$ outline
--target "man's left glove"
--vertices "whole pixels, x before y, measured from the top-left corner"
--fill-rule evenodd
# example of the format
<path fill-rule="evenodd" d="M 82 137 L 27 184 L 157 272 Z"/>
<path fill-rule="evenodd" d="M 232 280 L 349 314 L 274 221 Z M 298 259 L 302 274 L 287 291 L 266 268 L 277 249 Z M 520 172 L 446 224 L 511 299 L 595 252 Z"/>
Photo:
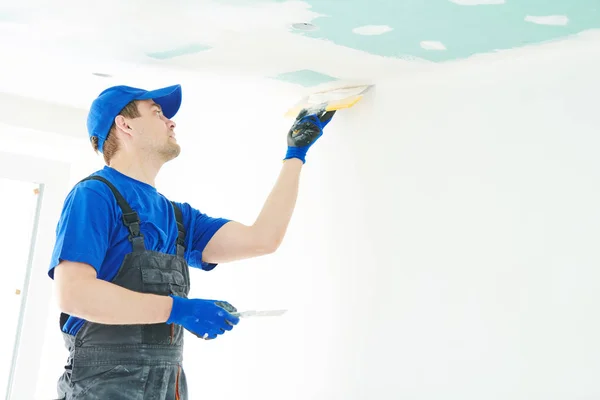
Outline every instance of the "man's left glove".
<path fill-rule="evenodd" d="M 308 150 L 323 134 L 323 128 L 328 124 L 336 111 L 310 111 L 304 108 L 298 115 L 294 123 L 288 132 L 287 139 L 288 149 L 285 159 L 296 158 L 300 159 L 305 164 L 305 157 Z"/>

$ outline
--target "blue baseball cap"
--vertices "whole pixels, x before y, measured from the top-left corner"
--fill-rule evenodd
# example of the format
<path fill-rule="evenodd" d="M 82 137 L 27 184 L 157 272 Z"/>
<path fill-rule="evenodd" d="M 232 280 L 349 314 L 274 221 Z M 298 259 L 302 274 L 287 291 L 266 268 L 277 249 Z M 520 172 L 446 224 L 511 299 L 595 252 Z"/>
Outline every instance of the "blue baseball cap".
<path fill-rule="evenodd" d="M 103 91 L 93 102 L 90 108 L 87 120 L 87 126 L 89 137 L 98 136 L 98 150 L 102 152 L 104 143 L 107 138 L 110 129 L 116 117 L 127 104 L 135 100 L 147 100 L 151 99 L 161 107 L 164 115 L 170 119 L 174 117 L 180 107 L 182 99 L 181 85 L 179 84 L 151 91 L 127 86 L 113 86 Z"/>

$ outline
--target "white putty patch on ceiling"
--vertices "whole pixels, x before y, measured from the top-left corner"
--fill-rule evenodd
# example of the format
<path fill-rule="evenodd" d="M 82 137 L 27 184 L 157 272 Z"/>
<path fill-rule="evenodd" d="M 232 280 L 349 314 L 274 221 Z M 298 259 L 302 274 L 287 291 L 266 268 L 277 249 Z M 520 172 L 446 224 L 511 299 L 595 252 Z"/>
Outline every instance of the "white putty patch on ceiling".
<path fill-rule="evenodd" d="M 389 32 L 393 30 L 394 29 L 387 25 L 368 25 L 359 27 L 353 29 L 353 33 L 361 35 L 380 35 L 384 33 Z"/>
<path fill-rule="evenodd" d="M 448 0 L 454 3 L 460 5 L 468 6 L 481 5 L 494 5 L 505 4 L 505 0 Z"/>
<path fill-rule="evenodd" d="M 421 41 L 420 44 L 421 47 L 428 50 L 446 50 L 446 48 L 444 44 L 438 41 Z"/>
<path fill-rule="evenodd" d="M 537 24 L 544 25 L 552 25 L 563 26 L 568 24 L 569 20 L 567 16 L 561 15 L 553 15 L 551 16 L 529 16 L 525 17 L 525 21 L 530 22 Z"/>
<path fill-rule="evenodd" d="M 193 54 L 203 51 L 211 50 L 211 47 L 202 45 L 197 43 L 175 48 L 173 48 L 163 51 L 148 52 L 146 55 L 152 58 L 159 59 L 170 59 L 176 57 Z"/>
<path fill-rule="evenodd" d="M 83 42 L 90 49 L 90 53 L 97 53 L 92 48 L 102 48 L 113 49 L 125 45 L 122 37 L 127 37 L 126 48 L 140 50 L 144 53 L 180 48 L 191 43 L 197 43 L 205 46 L 214 47 L 228 42 L 237 35 L 253 34 L 274 37 L 284 33 L 294 23 L 310 22 L 323 15 L 312 10 L 310 4 L 303 1 L 239 1 L 226 3 L 222 1 L 210 0 L 180 2 L 165 12 L 164 3 L 156 1 L 144 2 L 143 8 L 140 1 L 123 2 L 116 0 L 109 0 L 99 3 L 85 3 L 75 0 L 63 0 L 60 7 L 54 7 L 50 3 L 31 0 L 22 0 L 21 5 L 26 17 L 23 22 L 27 24 L 28 34 L 19 37 L 23 40 L 50 43 L 54 46 L 72 46 L 74 51 L 80 51 L 79 43 Z M 107 52 L 106 57 L 117 52 L 113 50 Z M 105 29 L 108 20 L 112 29 Z M 130 17 L 135 15 L 134 22 Z M 147 29 L 152 25 L 155 29 Z"/>

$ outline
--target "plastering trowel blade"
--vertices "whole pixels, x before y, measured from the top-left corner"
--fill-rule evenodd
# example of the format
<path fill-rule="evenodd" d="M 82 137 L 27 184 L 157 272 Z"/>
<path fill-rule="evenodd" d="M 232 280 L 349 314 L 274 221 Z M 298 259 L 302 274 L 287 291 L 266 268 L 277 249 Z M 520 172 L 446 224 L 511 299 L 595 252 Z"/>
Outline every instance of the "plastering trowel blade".
<path fill-rule="evenodd" d="M 241 312 L 232 312 L 231 315 L 237 316 L 241 318 L 254 317 L 266 317 L 281 316 L 288 311 L 284 309 L 280 309 L 278 310 L 249 310 Z M 204 339 L 208 339 L 208 333 L 201 337 Z"/>
<path fill-rule="evenodd" d="M 287 310 L 281 309 L 283 310 L 251 310 L 240 312 L 236 312 L 231 314 L 241 317 L 266 316 L 280 316 L 284 314 Z"/>
<path fill-rule="evenodd" d="M 361 100 L 366 92 L 374 86 L 371 84 L 352 84 L 354 85 L 343 86 L 322 90 L 309 94 L 301 99 L 298 103 L 287 111 L 285 117 L 295 117 L 303 109 L 311 109 L 329 111 L 333 111 L 351 107 Z"/>

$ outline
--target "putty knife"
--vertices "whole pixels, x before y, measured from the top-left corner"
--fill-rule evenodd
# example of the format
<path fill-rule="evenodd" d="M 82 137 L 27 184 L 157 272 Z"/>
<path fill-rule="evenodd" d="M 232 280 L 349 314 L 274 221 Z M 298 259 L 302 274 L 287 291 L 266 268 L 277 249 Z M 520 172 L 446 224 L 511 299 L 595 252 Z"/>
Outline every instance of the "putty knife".
<path fill-rule="evenodd" d="M 326 89 L 312 93 L 304 97 L 294 106 L 287 111 L 285 117 L 295 117 L 303 109 L 311 109 L 329 111 L 333 111 L 351 107 L 361 100 L 367 91 L 371 89 L 374 85 L 369 84 L 341 86 L 336 88 Z"/>
<path fill-rule="evenodd" d="M 284 314 L 287 310 L 282 309 L 280 310 L 251 310 L 240 312 L 236 312 L 231 314 L 242 318 L 259 316 L 257 317 L 263 317 L 268 316 L 266 317 L 275 316 L 280 316 Z"/>
<path fill-rule="evenodd" d="M 265 317 L 280 316 L 284 314 L 287 310 L 282 309 L 280 310 L 251 310 L 240 312 L 235 312 L 230 314 L 237 316 L 241 318 L 254 317 Z M 202 336 L 203 340 L 208 338 L 208 333 Z M 198 335 L 197 336 L 201 337 Z"/>

